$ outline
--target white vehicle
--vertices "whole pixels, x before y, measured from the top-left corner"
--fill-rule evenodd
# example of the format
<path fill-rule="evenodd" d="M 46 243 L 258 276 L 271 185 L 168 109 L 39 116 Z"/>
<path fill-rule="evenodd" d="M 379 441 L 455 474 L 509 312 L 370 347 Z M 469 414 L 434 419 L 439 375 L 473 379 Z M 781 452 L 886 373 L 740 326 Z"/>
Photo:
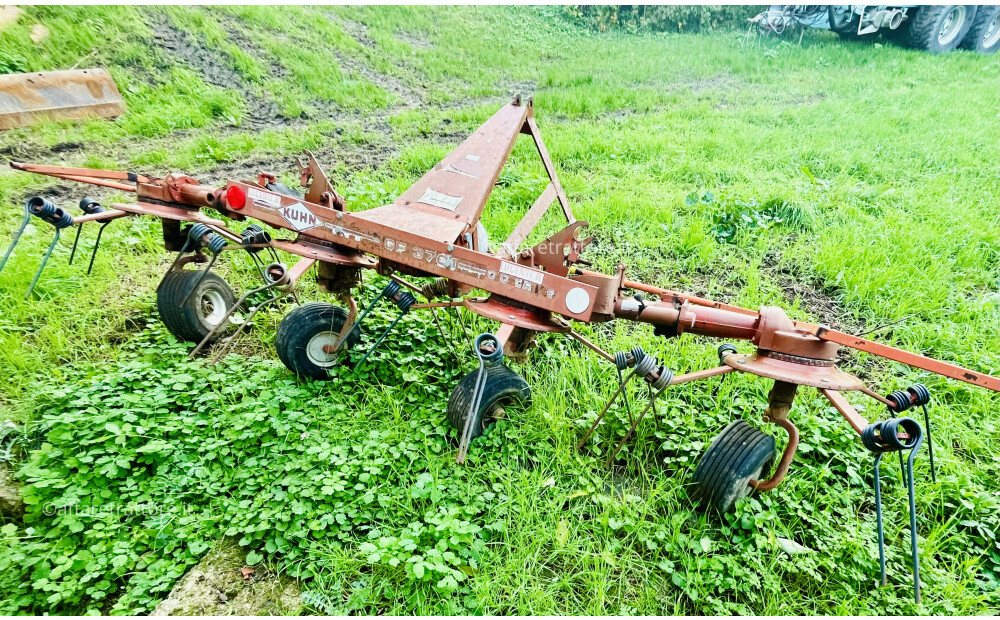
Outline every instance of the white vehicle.
<path fill-rule="evenodd" d="M 996 5 L 774 5 L 752 19 L 761 30 L 780 34 L 786 26 L 793 22 L 809 28 L 830 29 L 846 40 L 869 40 L 883 35 L 901 44 L 935 53 L 944 53 L 960 47 L 986 54 L 997 52 L 1000 47 L 1000 6 Z"/>

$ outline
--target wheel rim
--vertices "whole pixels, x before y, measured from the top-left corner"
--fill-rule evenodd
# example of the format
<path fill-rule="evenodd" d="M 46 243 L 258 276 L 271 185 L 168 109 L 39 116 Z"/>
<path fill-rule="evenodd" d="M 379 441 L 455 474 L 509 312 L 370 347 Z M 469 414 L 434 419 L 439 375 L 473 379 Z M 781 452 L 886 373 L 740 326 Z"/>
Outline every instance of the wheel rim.
<path fill-rule="evenodd" d="M 306 348 L 306 354 L 310 362 L 320 367 L 327 368 L 337 365 L 339 361 L 339 356 L 336 350 L 339 340 L 339 333 L 332 331 L 326 331 L 315 334 L 308 342 Z"/>
<path fill-rule="evenodd" d="M 222 321 L 227 311 L 226 302 L 222 294 L 218 291 L 209 289 L 202 293 L 200 300 L 200 310 L 203 322 L 212 327 L 219 325 Z"/>
<path fill-rule="evenodd" d="M 942 22 L 938 37 L 938 41 L 940 45 L 947 45 L 956 39 L 965 21 L 966 13 L 966 8 L 963 4 L 953 8 L 948 14 Z"/>
<path fill-rule="evenodd" d="M 1000 41 L 1000 13 L 994 17 L 987 27 L 986 31 L 983 38 L 983 47 L 988 48 L 996 44 L 999 39 Z"/>
<path fill-rule="evenodd" d="M 489 407 L 484 413 L 480 420 L 480 430 L 484 431 L 491 425 L 498 420 L 506 418 L 506 410 L 501 402 L 496 402 Z"/>

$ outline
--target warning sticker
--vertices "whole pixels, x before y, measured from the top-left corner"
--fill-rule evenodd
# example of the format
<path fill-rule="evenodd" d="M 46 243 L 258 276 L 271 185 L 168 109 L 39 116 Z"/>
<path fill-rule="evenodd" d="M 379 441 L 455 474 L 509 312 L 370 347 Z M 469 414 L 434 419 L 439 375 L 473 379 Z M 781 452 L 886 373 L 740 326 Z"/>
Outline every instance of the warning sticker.
<path fill-rule="evenodd" d="M 462 196 L 452 196 L 427 188 L 422 196 L 418 200 L 418 202 L 452 211 L 456 211 L 455 210 L 463 198 Z"/>
<path fill-rule="evenodd" d="M 543 279 L 543 274 L 538 271 L 526 268 L 517 264 L 504 261 L 501 264 L 501 273 L 506 274 L 537 284 L 541 284 Z"/>
<path fill-rule="evenodd" d="M 248 188 L 248 197 L 256 204 L 262 206 L 277 209 L 281 207 L 281 200 L 279 196 L 271 193 L 262 191 L 254 188 Z"/>

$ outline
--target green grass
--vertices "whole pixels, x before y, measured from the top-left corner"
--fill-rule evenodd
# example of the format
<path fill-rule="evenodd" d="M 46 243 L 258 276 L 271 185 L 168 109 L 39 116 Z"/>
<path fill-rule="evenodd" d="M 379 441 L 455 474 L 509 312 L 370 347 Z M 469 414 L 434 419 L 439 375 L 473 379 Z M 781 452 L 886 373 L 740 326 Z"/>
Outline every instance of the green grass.
<path fill-rule="evenodd" d="M 153 221 L 130 219 L 111 224 L 91 277 L 67 261 L 72 238 L 62 240 L 30 301 L 22 298 L 51 232 L 34 224 L 0 277 L 0 416 L 25 425 L 27 453 L 18 465 L 32 507 L 23 523 L 5 525 L 0 560 L 0 611 L 148 613 L 208 545 L 229 534 L 333 605 L 317 611 L 405 614 L 983 614 L 1000 607 L 1000 404 L 995 394 L 857 353 L 844 363 L 883 393 L 920 381 L 932 388 L 939 479 L 931 483 L 926 458 L 919 458 L 917 491 L 924 603 L 911 602 L 905 494 L 889 461 L 885 494 L 890 588 L 879 589 L 869 454 L 825 400 L 803 389 L 792 414 L 804 441 L 788 478 L 774 493 L 744 502 L 725 520 L 692 509 L 684 484 L 711 438 L 736 416 L 758 421 L 769 385 L 744 375 L 683 386 L 664 395 L 660 424 L 645 421 L 610 471 L 602 458 L 628 427 L 620 410 L 580 453 L 575 444 L 616 387 L 611 368 L 569 340 L 543 336 L 524 373 L 535 401 L 473 444 L 468 465 L 458 468 L 444 411 L 449 390 L 473 365 L 457 318 L 441 312 L 443 337 L 428 316 L 413 314 L 357 374 L 344 370 L 333 383 L 299 382 L 277 362 L 271 346 L 280 311 L 263 314 L 235 354 L 216 367 L 188 358 L 155 319 L 155 284 L 169 263 Z M 533 95 L 539 124 L 574 208 L 596 239 L 585 255 L 606 272 L 624 260 L 632 277 L 750 307 L 781 305 L 796 319 L 839 322 L 849 331 L 877 329 L 875 339 L 1000 375 L 998 58 L 960 52 L 938 57 L 894 47 L 844 44 L 828 33 L 807 32 L 800 45 L 724 32 L 701 35 L 597 35 L 564 21 L 555 9 L 466 7 L 231 7 L 225 8 L 27 7 L 20 23 L 0 33 L 0 69 L 14 71 L 107 65 L 123 92 L 129 112 L 119 120 L 45 124 L 0 134 L 0 150 L 12 159 L 191 174 L 209 184 L 264 168 L 286 174 L 300 149 L 313 149 L 355 210 L 390 202 L 517 91 Z M 717 342 L 695 337 L 656 339 L 647 327 L 620 323 L 581 329 L 610 351 L 643 345 L 680 373 L 713 365 Z M 503 239 L 545 183 L 529 140 L 518 143 L 483 219 L 493 239 Z M 0 243 L 10 239 L 27 195 L 56 191 L 46 179 L 0 170 Z M 226 84 L 158 44 L 151 33 L 166 26 L 219 61 Z M 44 506 L 155 504 L 155 515 L 50 515 Z M 254 284 L 246 257 L 233 257 L 221 270 L 240 290 Z M 364 338 L 369 345 L 392 316 L 380 309 Z M 38 46 L 26 37 L 37 20 L 53 34 Z M 794 540 L 811 551 L 789 556 L 778 539 Z M 71 209 L 87 189 L 53 195 Z M 468 334 L 496 327 L 464 315 Z M 851 396 L 872 420 L 884 412 Z M 284 119 L 259 124 L 269 105 Z M 308 277 L 303 296 L 321 299 Z M 380 281 L 366 276 L 368 300 Z M 86 252 L 96 230 L 84 230 Z"/>

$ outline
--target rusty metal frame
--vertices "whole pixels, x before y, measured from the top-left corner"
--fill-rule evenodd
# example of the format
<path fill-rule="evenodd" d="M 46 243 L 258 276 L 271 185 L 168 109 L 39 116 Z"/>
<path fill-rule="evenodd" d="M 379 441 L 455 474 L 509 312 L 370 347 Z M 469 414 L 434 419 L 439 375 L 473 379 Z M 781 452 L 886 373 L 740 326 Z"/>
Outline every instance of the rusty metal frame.
<path fill-rule="evenodd" d="M 613 357 L 573 330 L 569 321 L 586 322 L 619 319 L 651 323 L 658 334 L 672 337 L 688 333 L 751 343 L 756 350 L 748 355 L 728 354 L 718 367 L 676 376 L 669 387 L 737 371 L 772 379 L 778 384 L 811 386 L 819 389 L 858 434 L 869 425 L 846 400 L 842 391 L 859 391 L 885 404 L 891 404 L 858 379 L 835 368 L 840 347 L 848 347 L 999 392 L 999 378 L 810 323 L 793 321 L 778 307 L 753 310 L 630 280 L 620 263 L 614 276 L 584 269 L 580 253 L 590 240 L 576 238 L 586 222 L 576 220 L 535 120 L 532 101 L 518 98 L 498 111 L 456 149 L 388 205 L 352 213 L 310 152 L 299 161 L 300 180 L 309 187 L 303 198 L 271 190 L 274 175 L 261 172 L 256 182 L 230 180 L 220 187 L 209 187 L 180 172 L 160 179 L 129 172 L 11 163 L 18 170 L 133 192 L 140 198 L 135 204 L 114 204 L 110 210 L 73 218 L 73 225 L 134 215 L 154 216 L 166 222 L 200 223 L 241 245 L 241 237 L 201 209 L 211 209 L 234 220 L 255 220 L 296 235 L 294 239 L 274 239 L 265 245 L 303 257 L 291 270 L 296 278 L 315 262 L 332 268 L 375 269 L 416 291 L 421 289 L 394 274 L 443 278 L 452 300 L 415 305 L 415 309 L 462 306 L 503 324 L 495 338 L 506 350 L 519 330 L 564 332 L 610 362 Z M 548 177 L 548 184 L 495 253 L 483 247 L 478 222 L 519 135 L 531 136 Z M 769 420 L 789 432 L 789 445 L 770 480 L 752 483 L 761 491 L 776 486 L 784 476 L 795 453 L 798 431 L 785 414 L 768 414 Z M 521 251 L 521 246 L 553 204 L 558 204 L 568 226 L 534 247 Z M 351 294 L 341 291 L 352 310 L 344 329 L 353 324 L 358 309 Z M 475 289 L 489 293 L 486 299 L 466 296 Z"/>

